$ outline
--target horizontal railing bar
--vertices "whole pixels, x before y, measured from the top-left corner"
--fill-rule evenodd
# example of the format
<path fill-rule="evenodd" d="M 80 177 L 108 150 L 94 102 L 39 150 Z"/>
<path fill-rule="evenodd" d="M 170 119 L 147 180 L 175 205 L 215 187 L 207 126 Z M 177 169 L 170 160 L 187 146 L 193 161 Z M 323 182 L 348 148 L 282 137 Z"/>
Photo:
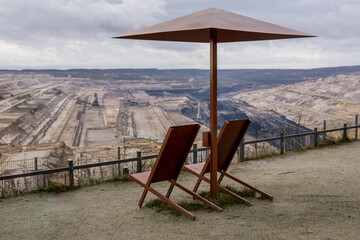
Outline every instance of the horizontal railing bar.
<path fill-rule="evenodd" d="M 147 156 L 142 156 L 141 159 L 144 160 L 152 159 L 157 158 L 158 155 L 149 155 Z"/>
<path fill-rule="evenodd" d="M 137 160 L 139 158 L 132 158 L 128 159 L 116 160 L 111 161 L 101 162 L 89 164 L 79 165 L 74 165 L 73 169 L 75 170 L 87 168 L 97 167 L 109 165 L 123 163 L 132 162 Z"/>
<path fill-rule="evenodd" d="M 58 168 L 46 170 L 36 171 L 24 173 L 11 175 L 1 176 L 0 175 L 0 180 L 5 180 L 17 178 L 26 177 L 30 176 L 41 175 L 55 173 L 60 172 L 69 171 L 69 169 L 68 167 L 64 167 L 62 168 Z"/>
<path fill-rule="evenodd" d="M 201 151 L 206 151 L 211 149 L 208 147 L 202 147 L 204 148 L 199 148 L 196 150 Z M 193 150 L 192 149 L 192 151 L 193 151 Z"/>

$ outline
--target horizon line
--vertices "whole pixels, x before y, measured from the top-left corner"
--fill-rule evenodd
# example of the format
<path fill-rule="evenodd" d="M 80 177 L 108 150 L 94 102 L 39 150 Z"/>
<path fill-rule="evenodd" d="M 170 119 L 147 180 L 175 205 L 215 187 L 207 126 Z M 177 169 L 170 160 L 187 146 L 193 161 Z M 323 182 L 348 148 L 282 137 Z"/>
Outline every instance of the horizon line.
<path fill-rule="evenodd" d="M 209 69 L 203 68 L 25 68 L 21 69 L 0 69 L 0 71 L 61 71 L 82 70 L 158 70 L 162 71 L 181 70 L 192 70 L 209 71 Z M 219 71 L 228 70 L 309 70 L 322 69 L 333 68 L 356 67 L 360 67 L 360 63 L 359 65 L 352 65 L 330 66 L 326 67 L 306 68 L 226 68 L 218 69 Z"/>

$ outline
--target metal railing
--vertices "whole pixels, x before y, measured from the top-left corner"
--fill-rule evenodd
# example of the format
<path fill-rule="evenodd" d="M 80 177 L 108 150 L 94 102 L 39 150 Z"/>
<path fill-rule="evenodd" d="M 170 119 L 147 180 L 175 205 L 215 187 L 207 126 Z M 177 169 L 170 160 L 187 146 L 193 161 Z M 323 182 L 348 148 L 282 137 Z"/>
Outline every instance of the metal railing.
<path fill-rule="evenodd" d="M 65 172 L 65 177 L 67 174 L 69 186 L 74 186 L 74 171 L 84 169 L 106 166 L 117 165 L 117 173 L 120 178 L 120 174 L 129 173 L 128 169 L 124 169 L 123 173 L 121 173 L 121 164 L 130 163 L 136 163 L 136 172 L 141 172 L 143 169 L 143 162 L 151 159 L 155 159 L 157 155 L 142 156 L 142 152 L 138 150 L 136 157 L 125 159 L 120 159 L 120 146 L 117 150 L 118 159 L 110 161 L 86 164 L 82 165 L 74 165 L 73 160 L 67 160 L 68 166 L 53 169 L 43 170 L 39 170 L 38 161 L 36 157 L 34 160 L 30 159 L 34 164 L 29 168 L 33 167 L 34 171 L 16 174 L 0 176 L 1 181 L 19 178 L 23 178 L 33 176 L 44 175 L 56 173 Z M 355 126 L 349 126 L 345 124 L 340 128 L 329 129 L 320 131 L 315 127 L 313 131 L 302 133 L 289 135 L 285 135 L 283 131 L 280 133 L 279 137 L 275 137 L 242 142 L 237 152 L 238 161 L 242 162 L 245 161 L 245 145 L 273 141 L 279 141 L 279 154 L 285 154 L 285 140 L 290 138 L 306 136 L 313 136 L 313 146 L 317 147 L 319 143 L 319 137 L 323 135 L 322 139 L 326 139 L 326 134 L 331 132 L 342 131 L 342 138 L 347 138 L 349 129 L 355 129 L 354 139 L 358 140 L 358 129 L 360 126 L 357 121 L 357 116 L 356 114 L 355 122 Z M 203 161 L 207 159 L 209 152 L 209 147 L 199 148 L 195 143 L 190 151 L 187 163 L 195 163 Z"/>
<path fill-rule="evenodd" d="M 45 157 L 35 157 L 33 158 L 15 160 L 0 162 L 0 168 L 2 172 L 13 171 L 19 170 L 24 171 L 37 171 L 46 167 L 42 164 L 49 158 Z"/>
<path fill-rule="evenodd" d="M 279 137 L 275 137 L 256 140 L 244 142 L 242 142 L 239 149 L 240 152 L 243 151 L 245 143 L 246 144 L 255 144 L 263 142 L 275 141 L 279 141 L 280 149 L 280 153 L 281 155 L 285 153 L 285 143 L 284 145 L 285 139 L 286 139 L 305 136 L 309 136 L 313 135 L 314 137 L 314 147 L 318 147 L 319 141 L 319 136 L 323 134 L 325 140 L 326 136 L 326 133 L 338 131 L 343 131 L 343 135 L 342 137 L 343 139 L 347 139 L 347 130 L 354 129 L 355 129 L 355 135 L 354 139 L 357 140 L 358 138 L 358 129 L 360 125 L 351 126 L 347 126 L 347 124 L 344 124 L 342 128 L 337 128 L 319 131 L 318 132 L 318 128 L 314 128 L 313 132 L 308 132 L 296 134 L 288 135 L 284 135 L 284 132 L 281 132 Z M 244 161 L 244 154 L 241 154 L 240 161 Z"/>

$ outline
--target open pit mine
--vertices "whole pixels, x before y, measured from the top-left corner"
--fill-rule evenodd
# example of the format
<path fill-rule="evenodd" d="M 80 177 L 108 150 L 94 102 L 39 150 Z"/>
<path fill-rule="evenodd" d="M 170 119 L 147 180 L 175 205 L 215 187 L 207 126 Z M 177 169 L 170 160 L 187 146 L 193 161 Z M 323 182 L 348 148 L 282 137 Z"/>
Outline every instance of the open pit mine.
<path fill-rule="evenodd" d="M 163 139 L 169 126 L 196 123 L 202 124 L 200 132 L 208 131 L 209 121 L 209 72 L 204 70 L 115 69 L 111 70 L 95 70 L 26 70 L 18 71 L 4 70 L 0 71 L 0 163 L 24 157 L 25 151 L 37 151 L 26 156 L 35 156 L 45 149 L 67 148 L 66 152 L 77 159 L 112 159 L 116 156 L 116 150 L 109 150 L 121 146 L 123 152 L 121 157 L 127 157 L 139 150 L 149 153 L 157 153 L 159 145 Z M 219 130 L 225 120 L 248 118 L 253 120 L 246 139 L 269 137 L 279 134 L 280 130 L 286 127 L 304 131 L 311 129 L 326 120 L 334 124 L 338 123 L 351 122 L 354 115 L 360 112 L 359 103 L 360 67 L 336 68 L 301 70 L 219 70 L 218 111 Z M 49 156 L 55 151 L 46 150 Z M 196 141 L 201 142 L 201 132 Z"/>

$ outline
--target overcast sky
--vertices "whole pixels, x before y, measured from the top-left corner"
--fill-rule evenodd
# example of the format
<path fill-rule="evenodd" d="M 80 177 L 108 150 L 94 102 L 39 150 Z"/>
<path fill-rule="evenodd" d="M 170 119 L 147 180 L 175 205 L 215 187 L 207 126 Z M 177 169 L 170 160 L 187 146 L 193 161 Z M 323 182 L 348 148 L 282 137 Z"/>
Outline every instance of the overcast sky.
<path fill-rule="evenodd" d="M 159 68 L 163 69 L 184 68 L 209 68 L 209 44 L 144 41 L 111 39 L 111 37 L 208 8 L 215 7 L 319 36 L 315 38 L 219 44 L 218 57 L 219 68 L 309 68 L 354 65 L 360 65 L 360 0 L 201 0 L 52 0 L 0 0 L 0 69 L 47 68 Z"/>

